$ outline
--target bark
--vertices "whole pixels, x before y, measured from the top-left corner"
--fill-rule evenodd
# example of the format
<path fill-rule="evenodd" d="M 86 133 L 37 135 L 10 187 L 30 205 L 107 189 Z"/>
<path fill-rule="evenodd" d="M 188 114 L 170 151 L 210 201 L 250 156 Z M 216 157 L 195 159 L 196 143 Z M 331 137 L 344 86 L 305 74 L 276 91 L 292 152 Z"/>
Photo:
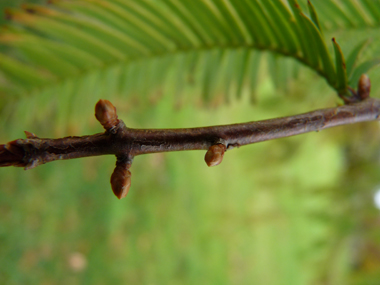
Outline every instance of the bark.
<path fill-rule="evenodd" d="M 0 146 L 0 166 L 20 166 L 29 169 L 51 161 L 101 155 L 117 155 L 117 167 L 112 177 L 114 193 L 120 198 L 124 197 L 129 189 L 131 176 L 129 171 L 133 158 L 137 155 L 162 152 L 192 150 L 208 150 L 205 159 L 207 164 L 211 166 L 219 164 L 223 160 L 224 151 L 244 145 L 321 130 L 337 126 L 368 121 L 378 120 L 380 115 L 380 100 L 363 97 L 360 101 L 333 108 L 322 109 L 298 115 L 259 121 L 238 124 L 182 129 L 139 129 L 127 128 L 123 122 L 117 118 L 116 109 L 108 100 L 100 100 L 96 105 L 96 117 L 107 131 L 103 133 L 79 137 L 67 137 L 56 139 L 40 138 L 31 133 L 25 132 L 28 138 L 15 140 Z M 118 176 L 117 173 L 124 173 Z"/>

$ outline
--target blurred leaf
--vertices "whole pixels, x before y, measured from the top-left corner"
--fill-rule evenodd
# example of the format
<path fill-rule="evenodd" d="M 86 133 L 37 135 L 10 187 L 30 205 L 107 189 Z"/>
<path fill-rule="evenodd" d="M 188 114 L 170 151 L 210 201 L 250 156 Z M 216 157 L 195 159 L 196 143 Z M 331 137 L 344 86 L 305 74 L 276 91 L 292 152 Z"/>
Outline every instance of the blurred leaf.
<path fill-rule="evenodd" d="M 361 55 L 368 45 L 369 44 L 369 40 L 367 39 L 360 43 L 353 49 L 349 55 L 348 55 L 346 64 L 347 70 L 347 75 L 349 79 L 350 79 L 353 73 L 355 67 Z M 351 84 L 351 87 L 355 87 L 357 86 L 352 86 Z"/>
<path fill-rule="evenodd" d="M 375 59 L 367 61 L 366 61 L 358 65 L 354 71 L 350 79 L 349 85 L 351 86 L 355 86 L 355 83 L 357 83 L 361 75 L 366 73 L 371 69 L 379 65 L 380 65 L 380 59 Z"/>
<path fill-rule="evenodd" d="M 337 76 L 337 85 L 336 89 L 338 90 L 339 95 L 344 96 L 348 92 L 347 85 L 347 79 L 346 66 L 343 54 L 339 46 L 334 38 L 332 39 L 334 47 L 336 64 Z"/>
<path fill-rule="evenodd" d="M 317 28 L 321 31 L 320 22 L 319 24 L 318 16 L 314 7 L 312 3 L 308 0 L 307 2 L 309 10 L 310 16 L 313 22 Z"/>
<path fill-rule="evenodd" d="M 358 1 L 354 0 L 336 1 L 312 1 L 311 1 L 318 15 L 318 18 L 321 26 L 324 30 L 353 29 L 358 29 L 366 27 L 371 27 L 378 28 L 380 21 L 380 0 L 364 0 Z M 306 1 L 299 1 L 300 6 L 305 10 L 307 5 Z"/>

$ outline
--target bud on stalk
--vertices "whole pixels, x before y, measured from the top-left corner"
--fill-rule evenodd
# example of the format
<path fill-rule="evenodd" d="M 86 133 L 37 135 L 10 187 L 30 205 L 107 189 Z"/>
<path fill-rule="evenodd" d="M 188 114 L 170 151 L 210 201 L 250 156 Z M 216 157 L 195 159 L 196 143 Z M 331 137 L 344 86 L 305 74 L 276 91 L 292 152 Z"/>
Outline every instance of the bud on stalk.
<path fill-rule="evenodd" d="M 369 77 L 365 74 L 362 74 L 359 80 L 358 85 L 358 94 L 361 100 L 363 100 L 369 97 L 370 94 L 371 84 Z"/>
<path fill-rule="evenodd" d="M 118 199 L 121 199 L 127 196 L 128 193 L 131 185 L 131 172 L 127 169 L 125 164 L 119 164 L 121 165 L 117 165 L 112 175 L 111 176 L 111 185 L 113 192 Z"/>
<path fill-rule="evenodd" d="M 210 147 L 206 153 L 205 157 L 205 161 L 206 163 L 209 167 L 218 165 L 222 162 L 224 154 L 226 150 L 226 146 L 222 144 L 215 144 Z"/>
<path fill-rule="evenodd" d="M 95 116 L 100 123 L 101 123 L 104 128 L 104 129 L 109 130 L 115 127 L 119 122 L 118 117 L 116 111 L 116 109 L 110 101 L 101 99 L 97 103 L 95 107 Z"/>

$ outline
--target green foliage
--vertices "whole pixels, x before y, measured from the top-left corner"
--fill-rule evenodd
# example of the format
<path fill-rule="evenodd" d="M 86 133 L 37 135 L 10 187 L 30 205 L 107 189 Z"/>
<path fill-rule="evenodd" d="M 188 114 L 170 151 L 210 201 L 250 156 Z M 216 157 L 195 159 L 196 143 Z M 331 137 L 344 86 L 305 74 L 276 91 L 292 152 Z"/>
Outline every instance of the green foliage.
<path fill-rule="evenodd" d="M 339 46 L 336 42 L 334 38 L 333 37 L 333 42 L 335 54 L 337 70 L 337 82 L 336 86 L 338 93 L 344 95 L 348 92 L 347 87 L 348 82 L 346 70 L 346 66 L 344 58 L 341 50 Z"/>
<path fill-rule="evenodd" d="M 221 96 L 220 90 L 228 90 L 230 84 L 238 84 L 238 96 L 248 82 L 255 82 L 255 72 L 250 66 L 258 66 L 258 59 L 254 54 L 254 50 L 265 50 L 292 57 L 310 67 L 324 77 L 331 86 L 344 95 L 347 89 L 346 72 L 344 68 L 344 58 L 339 49 L 336 56 L 343 64 L 335 64 L 324 40 L 315 9 L 309 4 L 312 20 L 304 14 L 295 0 L 288 1 L 289 6 L 282 1 L 195 1 L 191 2 L 151 1 L 54 1 L 54 5 L 43 7 L 30 4 L 24 6 L 24 11 L 10 10 L 6 13 L 14 21 L 2 31 L 0 39 L 5 51 L 0 57 L 2 80 L 1 89 L 3 94 L 20 95 L 48 92 L 53 90 L 64 82 L 82 80 L 95 71 L 101 71 L 106 78 L 115 69 L 119 70 L 115 76 L 116 92 L 127 94 L 138 92 L 143 97 L 157 90 L 162 84 L 162 77 L 167 77 L 174 69 L 178 76 L 179 84 L 188 84 L 188 78 L 196 70 L 202 71 L 197 84 L 203 85 L 201 92 L 203 100 L 210 100 L 214 97 Z M 366 2 L 346 1 L 338 6 L 333 0 L 316 5 L 317 10 L 321 5 L 324 11 L 333 9 L 337 10 L 337 18 L 347 25 L 354 24 L 347 15 L 351 14 L 359 19 L 358 25 L 374 26 L 378 24 L 378 19 L 372 15 L 380 9 Z M 230 78 L 224 87 L 226 80 L 214 80 L 225 77 Z M 356 9 L 360 9 L 364 12 L 357 16 Z M 146 70 L 150 70 L 149 74 L 150 78 L 146 78 Z M 146 94 L 141 94 L 144 85 Z M 131 82 L 127 79 L 137 76 Z M 239 71 L 231 74 L 231 69 Z M 80 81 L 73 84 L 80 85 Z"/>

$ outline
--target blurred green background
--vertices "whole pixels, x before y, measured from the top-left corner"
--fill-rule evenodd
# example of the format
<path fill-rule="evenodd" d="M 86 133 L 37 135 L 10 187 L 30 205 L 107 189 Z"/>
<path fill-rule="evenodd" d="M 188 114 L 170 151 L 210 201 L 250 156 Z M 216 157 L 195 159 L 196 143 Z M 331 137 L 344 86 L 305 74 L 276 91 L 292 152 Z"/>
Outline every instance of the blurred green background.
<path fill-rule="evenodd" d="M 373 196 L 380 184 L 379 123 L 365 123 L 256 144 L 227 152 L 222 165 L 209 169 L 204 162 L 204 151 L 195 151 L 147 155 L 135 158 L 132 168 L 132 186 L 127 197 L 119 202 L 112 193 L 109 182 L 115 161 L 115 157 L 97 157 L 50 163 L 28 171 L 16 168 L 2 168 L 0 174 L 0 283 L 5 284 L 377 284 L 380 277 L 379 212 L 374 206 Z M 323 79 L 308 69 L 296 64 L 300 71 L 296 79 L 285 78 L 285 88 L 278 88 L 278 77 L 274 80 L 266 61 L 262 61 L 253 104 L 249 90 L 243 90 L 241 98 L 231 97 L 226 104 L 205 105 L 195 101 L 177 100 L 175 82 L 150 100 L 123 99 L 123 94 L 104 94 L 97 92 L 71 98 L 71 105 L 83 114 L 83 120 L 71 122 L 65 127 L 52 125 L 39 111 L 38 102 L 25 99 L 19 103 L 26 111 L 12 121 L 4 119 L 1 125 L 1 143 L 21 137 L 25 128 L 43 137 L 91 134 L 103 131 L 93 116 L 95 102 L 106 95 L 117 107 L 119 116 L 128 126 L 136 128 L 165 128 L 188 127 L 233 123 L 284 116 L 336 105 L 338 101 L 334 92 Z M 0 8 L 18 5 L 22 2 L 46 2 L 42 1 L 1 1 Z M 38 124 L 28 125 L 28 116 L 32 113 L 41 118 Z M 99 80 L 99 74 L 90 74 L 86 80 L 90 84 Z M 71 115 L 64 105 L 63 121 Z M 180 86 L 189 94 L 193 86 Z M 348 40 L 341 48 L 349 49 L 351 45 Z M 345 30 L 338 35 L 343 39 Z"/>

